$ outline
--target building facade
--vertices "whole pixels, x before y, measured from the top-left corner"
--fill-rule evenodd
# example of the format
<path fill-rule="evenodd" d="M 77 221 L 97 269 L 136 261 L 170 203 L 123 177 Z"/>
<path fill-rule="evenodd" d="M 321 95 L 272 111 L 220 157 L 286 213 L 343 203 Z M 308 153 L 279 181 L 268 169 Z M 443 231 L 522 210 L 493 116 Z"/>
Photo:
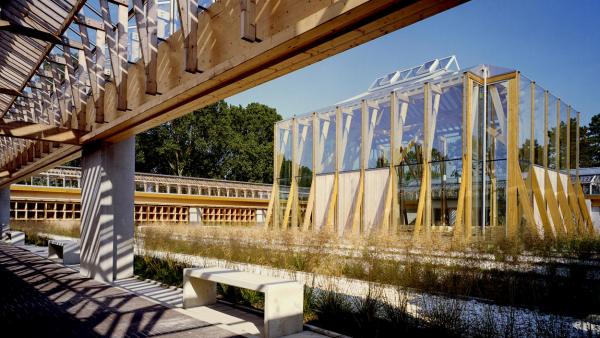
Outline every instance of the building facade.
<path fill-rule="evenodd" d="M 542 238 L 588 235 L 594 231 L 577 173 L 573 179 L 568 174 L 570 169 L 578 170 L 579 111 L 515 70 L 482 64 L 461 71 L 455 56 L 429 61 L 416 67 L 393 72 L 375 80 L 367 92 L 333 106 L 277 123 L 275 127 L 274 172 L 274 189 L 267 215 L 268 227 L 313 230 L 328 229 L 342 236 L 365 235 L 375 231 L 386 233 L 412 232 L 415 237 L 435 230 L 451 233 L 457 238 L 469 240 L 487 232 L 513 237 L 523 233 Z"/>

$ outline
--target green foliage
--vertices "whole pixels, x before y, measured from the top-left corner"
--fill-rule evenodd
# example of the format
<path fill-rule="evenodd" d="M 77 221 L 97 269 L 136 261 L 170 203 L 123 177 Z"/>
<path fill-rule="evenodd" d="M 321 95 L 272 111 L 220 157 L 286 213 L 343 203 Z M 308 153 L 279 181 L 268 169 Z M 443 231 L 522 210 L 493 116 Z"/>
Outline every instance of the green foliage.
<path fill-rule="evenodd" d="M 162 259 L 146 255 L 142 256 L 136 256 L 134 258 L 134 274 L 142 278 L 155 280 L 172 286 L 182 287 L 183 283 L 183 269 L 189 267 L 186 265 L 176 261 L 169 257 Z"/>
<path fill-rule="evenodd" d="M 593 116 L 588 126 L 582 126 L 580 133 L 580 167 L 595 167 L 600 166 L 600 114 Z"/>
<path fill-rule="evenodd" d="M 273 169 L 273 131 L 274 123 L 280 120 L 281 116 L 273 108 L 257 103 L 252 103 L 245 107 L 229 105 L 223 100 L 139 134 L 136 138 L 136 170 L 142 172 L 256 182 L 272 183 Z"/>

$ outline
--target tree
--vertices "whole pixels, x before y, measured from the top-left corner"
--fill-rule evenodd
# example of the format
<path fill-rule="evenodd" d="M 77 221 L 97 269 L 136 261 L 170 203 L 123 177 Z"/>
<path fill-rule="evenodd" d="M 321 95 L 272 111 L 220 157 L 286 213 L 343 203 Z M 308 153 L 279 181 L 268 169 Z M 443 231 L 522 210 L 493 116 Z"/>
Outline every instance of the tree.
<path fill-rule="evenodd" d="M 596 167 L 600 166 L 600 114 L 593 116 L 588 126 L 583 126 L 580 132 L 580 167 Z"/>
<path fill-rule="evenodd" d="M 136 138 L 136 170 L 143 172 L 233 180 L 270 183 L 273 175 L 273 124 L 281 119 L 276 110 L 265 105 L 252 103 L 245 107 L 228 105 L 225 101 L 220 101 L 140 134 Z"/>

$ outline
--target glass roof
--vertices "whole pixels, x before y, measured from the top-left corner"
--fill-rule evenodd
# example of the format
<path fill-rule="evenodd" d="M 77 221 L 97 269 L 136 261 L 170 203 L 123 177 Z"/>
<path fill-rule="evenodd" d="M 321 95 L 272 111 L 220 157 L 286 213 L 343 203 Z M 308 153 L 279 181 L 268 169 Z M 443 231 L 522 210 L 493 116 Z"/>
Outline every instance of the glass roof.
<path fill-rule="evenodd" d="M 383 76 L 376 79 L 369 88 L 369 91 L 374 91 L 390 85 L 398 84 L 399 83 L 420 80 L 423 78 L 428 78 L 432 75 L 438 75 L 447 72 L 454 72 L 460 70 L 455 56 L 451 56 L 444 58 L 430 60 L 418 66 L 403 70 L 396 71 Z"/>
<path fill-rule="evenodd" d="M 314 111 L 318 113 L 335 111 L 336 107 L 343 105 L 350 105 L 362 100 L 375 99 L 387 95 L 393 91 L 401 91 L 405 93 L 410 93 L 421 88 L 425 82 L 435 83 L 443 87 L 451 86 L 462 80 L 462 73 L 469 72 L 481 76 L 483 69 L 487 70 L 487 77 L 492 77 L 517 71 L 514 69 L 487 64 L 481 64 L 464 69 L 460 69 L 456 56 L 452 55 L 444 58 L 430 60 L 422 64 L 417 66 L 388 73 L 375 79 L 367 91 L 342 101 Z M 297 116 L 297 117 L 308 116 L 310 113 Z"/>

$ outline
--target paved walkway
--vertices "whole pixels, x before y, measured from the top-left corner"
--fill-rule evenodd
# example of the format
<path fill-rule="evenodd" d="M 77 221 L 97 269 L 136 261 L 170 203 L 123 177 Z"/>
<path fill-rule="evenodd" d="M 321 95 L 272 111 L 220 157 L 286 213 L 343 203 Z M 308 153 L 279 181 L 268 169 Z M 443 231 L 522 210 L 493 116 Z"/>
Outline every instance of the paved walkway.
<path fill-rule="evenodd" d="M 176 310 L 151 301 L 120 288 L 81 277 L 76 270 L 57 264 L 24 249 L 0 242 L 0 327 L 4 333 L 10 332 L 16 337 L 91 337 L 103 336 L 118 337 L 236 337 L 235 333 L 183 314 Z"/>

